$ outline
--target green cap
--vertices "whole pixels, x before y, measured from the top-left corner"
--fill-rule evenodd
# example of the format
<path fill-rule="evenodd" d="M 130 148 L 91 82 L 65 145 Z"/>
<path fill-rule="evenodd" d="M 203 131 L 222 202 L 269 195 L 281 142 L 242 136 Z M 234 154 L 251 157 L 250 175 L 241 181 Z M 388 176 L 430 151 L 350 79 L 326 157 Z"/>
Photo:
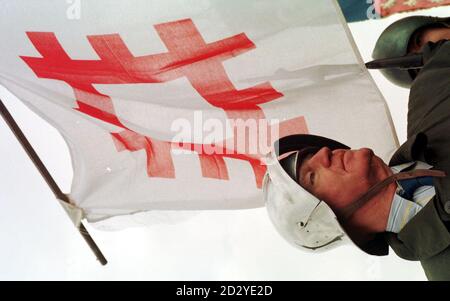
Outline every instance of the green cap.
<path fill-rule="evenodd" d="M 383 59 L 403 56 L 407 54 L 408 50 L 408 46 L 411 36 L 419 29 L 430 26 L 450 26 L 450 18 L 442 18 L 426 16 L 411 16 L 398 20 L 386 28 L 377 40 L 372 56 L 375 59 Z M 384 69 L 380 70 L 386 78 L 396 85 L 409 89 L 415 77 L 415 75 L 408 70 L 396 68 L 392 68 L 390 69 Z"/>

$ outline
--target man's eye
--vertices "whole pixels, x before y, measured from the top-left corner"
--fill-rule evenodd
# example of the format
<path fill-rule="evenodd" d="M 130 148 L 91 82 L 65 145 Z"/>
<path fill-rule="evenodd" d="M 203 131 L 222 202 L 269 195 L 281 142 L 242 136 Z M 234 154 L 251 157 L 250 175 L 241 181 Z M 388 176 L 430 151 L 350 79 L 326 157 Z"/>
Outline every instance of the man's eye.
<path fill-rule="evenodd" d="M 421 34 L 417 34 L 415 38 L 415 42 L 417 46 L 421 46 L 422 44 L 422 36 Z"/>
<path fill-rule="evenodd" d="M 313 173 L 312 171 L 309 175 L 309 179 L 311 187 L 313 184 L 314 186 L 315 175 L 314 171 Z"/>
<path fill-rule="evenodd" d="M 419 46 L 421 45 L 421 40 L 420 36 L 417 36 L 415 40 L 416 45 Z"/>

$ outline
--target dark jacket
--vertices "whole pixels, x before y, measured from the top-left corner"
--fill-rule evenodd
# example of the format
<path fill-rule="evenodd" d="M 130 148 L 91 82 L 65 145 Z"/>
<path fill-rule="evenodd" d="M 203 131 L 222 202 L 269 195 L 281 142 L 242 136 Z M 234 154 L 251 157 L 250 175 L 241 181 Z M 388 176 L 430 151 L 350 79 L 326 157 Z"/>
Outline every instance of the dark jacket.
<path fill-rule="evenodd" d="M 394 154 L 389 164 L 391 166 L 412 161 L 419 160 L 429 163 L 435 169 L 442 170 L 450 175 L 450 40 L 447 41 L 436 51 L 421 71 L 411 87 L 408 110 L 407 140 Z M 383 234 L 385 239 L 397 255 L 408 260 L 420 260 L 428 279 L 433 280 L 450 280 L 450 176 L 445 178 L 434 178 L 436 195 L 398 234 L 390 233 Z M 424 52 L 430 54 L 432 47 L 427 45 Z"/>

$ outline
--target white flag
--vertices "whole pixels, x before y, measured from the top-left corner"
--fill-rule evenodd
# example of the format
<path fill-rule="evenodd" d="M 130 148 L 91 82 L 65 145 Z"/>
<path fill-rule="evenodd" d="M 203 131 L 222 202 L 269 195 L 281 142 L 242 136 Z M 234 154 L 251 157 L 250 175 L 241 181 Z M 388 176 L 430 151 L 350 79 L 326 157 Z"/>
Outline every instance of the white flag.
<path fill-rule="evenodd" d="M 3 5 L 0 15 L 1 51 L 0 82 L 31 109 L 57 128 L 67 142 L 72 156 L 74 176 L 70 196 L 72 203 L 82 210 L 89 221 L 98 221 L 114 216 L 157 210 L 242 209 L 263 206 L 261 185 L 266 169 L 263 158 L 272 142 L 281 136 L 299 133 L 309 133 L 330 137 L 353 147 L 371 146 L 385 160 L 395 150 L 397 143 L 387 106 L 360 58 L 335 1 L 248 0 L 244 1 L 214 0 L 187 1 L 183 0 L 87 1 L 15 0 Z"/>

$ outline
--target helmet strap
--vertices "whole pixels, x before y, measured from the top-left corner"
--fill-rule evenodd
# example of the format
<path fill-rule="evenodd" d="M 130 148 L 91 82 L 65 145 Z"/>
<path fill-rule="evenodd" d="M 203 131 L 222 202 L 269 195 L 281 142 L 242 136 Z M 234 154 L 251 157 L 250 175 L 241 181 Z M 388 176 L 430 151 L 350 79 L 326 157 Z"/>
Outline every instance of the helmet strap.
<path fill-rule="evenodd" d="M 430 170 L 419 169 L 410 171 L 402 172 L 390 176 L 370 188 L 367 192 L 354 202 L 348 206 L 338 212 L 340 219 L 341 217 L 344 221 L 350 219 L 355 212 L 362 207 L 383 189 L 392 183 L 399 180 L 409 179 L 419 177 L 429 176 L 434 177 L 445 177 L 446 173 L 442 171 L 438 170 Z"/>

